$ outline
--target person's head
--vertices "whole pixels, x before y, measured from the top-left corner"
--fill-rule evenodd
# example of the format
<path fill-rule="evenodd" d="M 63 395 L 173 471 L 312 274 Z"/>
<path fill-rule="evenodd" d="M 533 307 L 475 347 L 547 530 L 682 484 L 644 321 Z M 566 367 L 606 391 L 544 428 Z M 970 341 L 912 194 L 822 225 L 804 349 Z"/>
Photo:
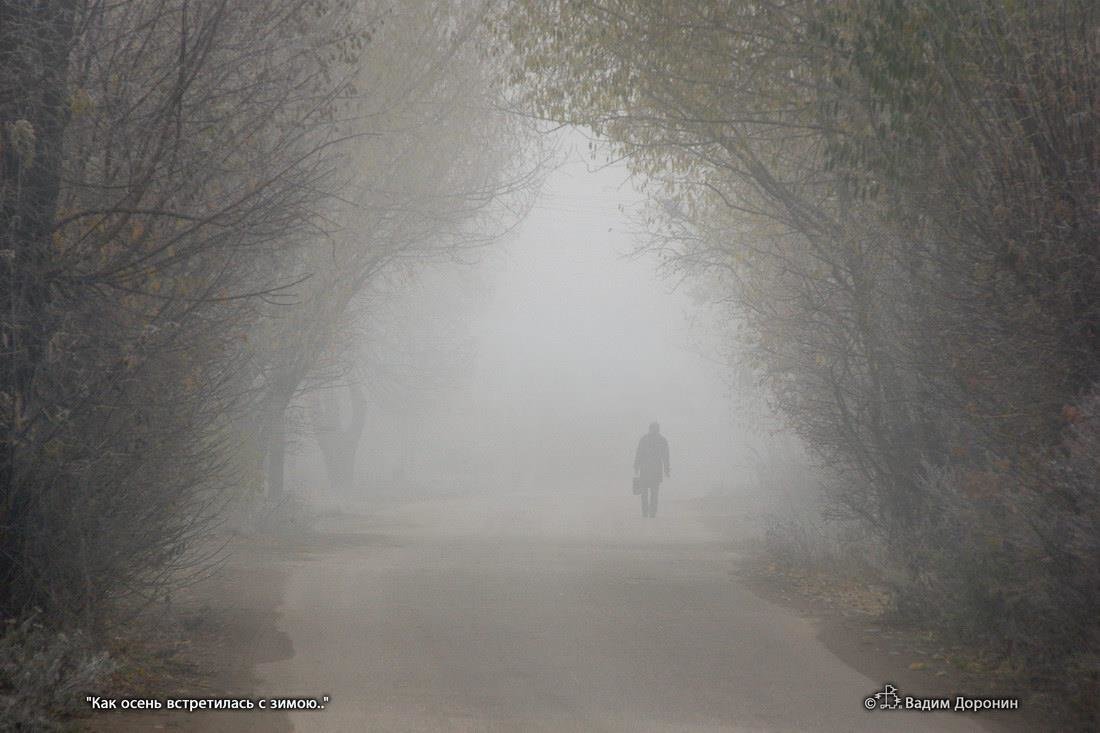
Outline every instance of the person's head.
<path fill-rule="evenodd" d="M 655 421 L 649 425 L 649 434 L 659 434 L 659 423 Z"/>

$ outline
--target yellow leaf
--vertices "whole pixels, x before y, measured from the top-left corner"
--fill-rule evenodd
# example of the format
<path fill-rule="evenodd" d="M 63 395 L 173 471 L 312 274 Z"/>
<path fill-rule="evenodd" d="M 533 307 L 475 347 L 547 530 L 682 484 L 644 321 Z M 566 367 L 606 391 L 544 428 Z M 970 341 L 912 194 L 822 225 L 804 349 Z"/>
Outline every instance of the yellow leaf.
<path fill-rule="evenodd" d="M 89 93 L 84 88 L 77 88 L 72 94 L 70 98 L 70 108 L 74 117 L 79 117 L 93 108 L 94 103 Z"/>

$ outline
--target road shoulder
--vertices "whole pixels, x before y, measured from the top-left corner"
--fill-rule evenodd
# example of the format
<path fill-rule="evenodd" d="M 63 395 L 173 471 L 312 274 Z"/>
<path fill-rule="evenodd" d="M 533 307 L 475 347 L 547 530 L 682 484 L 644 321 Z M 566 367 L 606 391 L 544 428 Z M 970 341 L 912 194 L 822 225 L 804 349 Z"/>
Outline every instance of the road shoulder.
<path fill-rule="evenodd" d="M 949 697 L 953 703 L 957 695 L 972 697 L 1018 697 L 1020 693 L 1009 670 L 997 668 L 982 658 L 978 650 L 943 644 L 931 631 L 903 626 L 890 621 L 887 606 L 888 596 L 884 590 L 852 578 L 831 576 L 778 565 L 760 550 L 749 545 L 744 550 L 733 572 L 736 578 L 756 594 L 778 605 L 795 611 L 815 623 L 821 643 L 846 664 L 873 680 L 895 684 L 903 694 L 919 697 Z M 974 713 L 957 713 L 980 721 L 988 730 L 1006 733 L 1059 729 L 1057 725 L 1037 711 L 1027 711 L 1025 700 L 1023 710 Z"/>
<path fill-rule="evenodd" d="M 149 609 L 110 634 L 110 652 L 119 667 L 100 691 L 101 698 L 172 699 L 255 699 L 260 692 L 255 666 L 294 655 L 289 638 L 278 629 L 279 611 L 287 572 L 283 564 L 294 559 L 294 547 L 283 540 L 253 536 L 234 538 L 224 560 L 202 580 L 174 592 L 169 602 Z M 191 731 L 291 731 L 288 717 L 282 712 L 265 713 L 260 721 L 244 711 L 194 711 L 143 711 L 91 712 L 72 723 L 77 729 L 97 733 L 160 730 Z"/>

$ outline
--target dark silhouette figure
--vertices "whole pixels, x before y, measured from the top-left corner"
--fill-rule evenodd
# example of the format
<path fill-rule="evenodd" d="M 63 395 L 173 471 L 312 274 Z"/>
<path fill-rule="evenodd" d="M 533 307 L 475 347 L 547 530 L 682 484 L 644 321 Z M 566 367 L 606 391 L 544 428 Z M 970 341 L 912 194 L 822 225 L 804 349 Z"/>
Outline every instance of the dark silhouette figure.
<path fill-rule="evenodd" d="M 638 478 L 641 490 L 642 512 L 644 517 L 655 517 L 657 509 L 658 491 L 662 478 L 670 476 L 669 447 L 667 440 L 659 433 L 659 423 L 653 422 L 649 427 L 649 432 L 642 436 L 638 444 L 634 464 L 635 474 Z"/>

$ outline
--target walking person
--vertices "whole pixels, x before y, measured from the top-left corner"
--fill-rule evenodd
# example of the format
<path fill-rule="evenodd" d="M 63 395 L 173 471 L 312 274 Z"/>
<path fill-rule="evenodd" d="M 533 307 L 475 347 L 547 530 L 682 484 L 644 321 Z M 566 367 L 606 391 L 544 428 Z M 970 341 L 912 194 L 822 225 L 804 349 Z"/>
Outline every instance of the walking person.
<path fill-rule="evenodd" d="M 668 441 L 660 433 L 659 424 L 655 421 L 649 425 L 649 430 L 639 441 L 634 462 L 634 468 L 641 497 L 643 517 L 652 518 L 656 516 L 659 487 L 663 477 L 670 477 L 669 448 Z"/>

